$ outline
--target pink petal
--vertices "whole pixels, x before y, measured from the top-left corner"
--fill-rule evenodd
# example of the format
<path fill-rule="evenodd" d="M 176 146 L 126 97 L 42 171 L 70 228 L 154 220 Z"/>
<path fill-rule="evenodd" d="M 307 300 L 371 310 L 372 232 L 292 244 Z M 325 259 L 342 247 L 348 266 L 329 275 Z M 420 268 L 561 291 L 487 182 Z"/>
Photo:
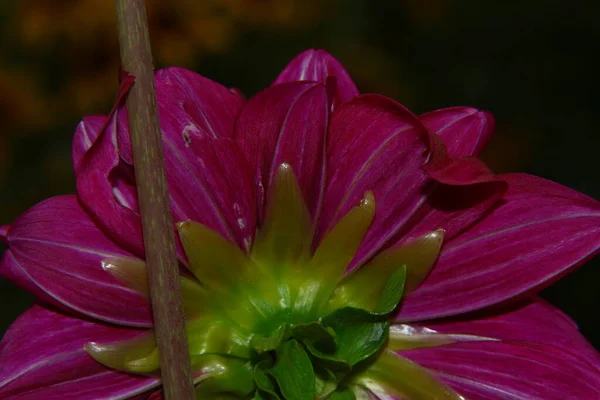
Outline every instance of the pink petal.
<path fill-rule="evenodd" d="M 36 305 L 24 314 L 9 328 L 0 344 L 0 398 L 7 400 L 79 400 L 126 399 L 151 389 L 159 384 L 159 379 L 132 375 L 108 369 L 91 358 L 84 350 L 84 343 L 91 341 L 102 341 L 107 342 L 118 341 L 136 336 L 141 331 L 118 328 L 74 318 L 46 308 Z"/>
<path fill-rule="evenodd" d="M 448 185 L 471 185 L 481 183 L 487 183 L 498 179 L 488 167 L 483 162 L 478 159 L 470 157 L 453 157 L 445 146 L 440 136 L 436 134 L 430 133 L 429 137 L 431 153 L 431 157 L 424 168 L 429 176 L 437 182 Z"/>
<path fill-rule="evenodd" d="M 488 182 L 454 186 L 437 183 L 425 202 L 412 218 L 412 224 L 407 224 L 407 229 L 399 233 L 393 241 L 394 245 L 401 244 L 428 233 L 440 229 L 444 229 L 444 235 L 446 242 L 471 226 L 489 212 L 506 190 L 507 184 L 494 176 Z"/>
<path fill-rule="evenodd" d="M 2 225 L 4 226 L 0 226 L 0 241 L 4 243 L 7 243 L 8 232 L 10 228 L 10 225 Z"/>
<path fill-rule="evenodd" d="M 325 83 L 328 77 L 335 77 L 337 82 L 333 103 L 333 108 L 336 108 L 343 103 L 358 95 L 359 92 L 351 78 L 340 62 L 324 50 L 319 50 L 309 49 L 295 57 L 284 69 L 275 81 L 274 84 L 299 81 L 315 81 Z"/>
<path fill-rule="evenodd" d="M 540 399 L 548 400 L 579 399 L 593 399 L 600 398 L 600 371 L 585 361 L 560 348 L 532 342 L 503 342 L 479 341 L 405 351 L 400 354 L 427 368 L 462 395 L 471 400 Z"/>
<path fill-rule="evenodd" d="M 102 268 L 102 262 L 113 257 L 134 257 L 130 254 L 118 247 L 103 234 L 80 206 L 75 196 L 59 196 L 45 200 L 24 213 L 11 227 L 8 237 L 9 249 L 5 254 L 0 270 L 2 274 L 42 299 L 67 310 L 112 323 L 130 326 L 151 326 L 151 317 L 148 304 L 142 296 L 126 288 Z"/>
<path fill-rule="evenodd" d="M 251 171 L 236 143 L 231 140 L 235 118 L 242 105 L 242 99 L 227 88 L 191 72 L 180 68 L 171 68 L 156 72 L 157 99 L 163 137 L 165 161 L 174 221 L 195 220 L 213 228 L 232 241 L 236 241 L 242 247 L 248 247 L 255 230 L 255 212 L 254 189 L 251 182 Z M 129 137 L 126 108 L 122 107 L 112 116 L 107 128 L 87 154 L 83 166 L 78 172 L 78 190 L 83 203 L 109 236 L 137 255 L 143 255 L 143 248 L 140 237 L 140 226 L 133 174 L 131 145 Z M 180 258 L 185 259 L 180 248 Z"/>
<path fill-rule="evenodd" d="M 131 78 L 122 82 L 115 105 L 99 135 L 78 162 L 76 152 L 74 155 L 77 191 L 82 204 L 93 217 L 103 231 L 112 239 L 118 242 L 120 246 L 139 256 L 144 256 L 141 226 L 138 210 L 137 199 L 132 169 L 121 160 L 121 153 L 117 140 L 117 108 L 124 103 L 125 97 L 132 83 Z M 76 134 L 74 142 L 80 137 Z M 77 148 L 76 142 L 72 147 Z"/>
<path fill-rule="evenodd" d="M 74 136 L 72 146 L 72 152 L 74 168 L 76 170 L 83 156 L 95 141 L 103 128 L 107 122 L 107 117 L 102 115 L 93 115 L 82 118 L 84 119 L 77 125 Z"/>
<path fill-rule="evenodd" d="M 533 290 L 540 289 L 592 256 L 600 246 L 600 206 L 598 202 L 570 189 L 543 179 L 523 174 L 509 174 L 502 177 L 508 184 L 508 189 L 501 204 L 480 222 L 445 245 L 437 264 L 425 282 L 404 300 L 398 318 L 402 320 L 415 320 L 430 319 L 459 314 L 500 303 Z"/>
<path fill-rule="evenodd" d="M 469 318 L 445 320 L 437 323 L 425 323 L 426 327 L 442 334 L 453 334 L 472 335 L 508 341 L 524 341 L 544 344 L 560 348 L 576 357 L 584 359 L 600 372 L 600 354 L 585 338 L 579 331 L 577 325 L 565 314 L 545 301 L 538 298 L 524 300 L 519 304 L 493 314 L 484 315 L 478 318 L 474 317 Z"/>
<path fill-rule="evenodd" d="M 449 240 L 469 227 L 487 213 L 506 190 L 507 184 L 492 172 L 482 161 L 468 156 L 480 145 L 473 146 L 473 136 L 479 135 L 487 130 L 492 131 L 493 120 L 484 113 L 465 108 L 452 108 L 430 113 L 430 118 L 420 118 L 437 132 L 430 134 L 431 159 L 424 168 L 430 178 L 437 182 L 432 188 L 427 200 L 413 217 L 411 223 L 391 241 L 396 245 L 421 236 L 429 232 L 440 229 L 445 229 L 445 241 Z M 446 147 L 444 140 L 451 146 Z M 447 136 L 451 131 L 452 137 Z"/>
<path fill-rule="evenodd" d="M 142 233 L 135 187 L 130 178 L 133 174 L 132 169 L 123 163 L 117 143 L 116 117 L 113 113 L 110 124 L 101 134 L 98 139 L 84 156 L 76 171 L 77 191 L 81 202 L 94 218 L 102 230 L 124 248 L 139 256 L 144 256 Z"/>
<path fill-rule="evenodd" d="M 285 162 L 291 165 L 313 216 L 318 215 L 323 193 L 324 179 L 324 152 L 328 115 L 328 102 L 326 89 L 323 84 L 311 82 L 307 83 L 294 82 L 268 88 L 251 99 L 243 110 L 236 125 L 236 138 L 256 175 L 255 180 L 257 185 L 259 210 L 261 214 L 265 195 L 279 165 Z"/>
<path fill-rule="evenodd" d="M 164 394 L 162 389 L 157 389 L 157 390 L 134 397 L 129 400 L 164 400 Z"/>
<path fill-rule="evenodd" d="M 429 112 L 418 116 L 428 128 L 439 135 L 447 148 L 449 154 L 453 157 L 461 157 L 478 156 L 487 144 L 493 133 L 495 124 L 493 117 L 489 112 L 483 111 L 468 107 L 452 107 Z"/>
<path fill-rule="evenodd" d="M 374 191 L 376 207 L 375 218 L 358 251 L 353 264 L 358 265 L 376 252 L 405 224 L 424 202 L 430 187 L 428 178 L 423 168 L 428 158 L 428 133 L 417 117 L 400 105 L 385 97 L 374 95 L 362 95 L 344 104 L 332 115 L 327 147 L 327 164 L 328 178 L 323 208 L 317 231 L 318 239 L 322 238 L 352 207 L 356 206 L 368 190 Z"/>
<path fill-rule="evenodd" d="M 219 232 L 225 237 L 247 249 L 255 232 L 256 216 L 255 192 L 252 183 L 252 171 L 238 145 L 232 140 L 235 120 L 243 104 L 242 99 L 228 89 L 199 75 L 181 68 L 170 68 L 157 72 L 157 98 L 165 148 L 165 159 L 173 212 L 175 221 L 195 220 Z"/>

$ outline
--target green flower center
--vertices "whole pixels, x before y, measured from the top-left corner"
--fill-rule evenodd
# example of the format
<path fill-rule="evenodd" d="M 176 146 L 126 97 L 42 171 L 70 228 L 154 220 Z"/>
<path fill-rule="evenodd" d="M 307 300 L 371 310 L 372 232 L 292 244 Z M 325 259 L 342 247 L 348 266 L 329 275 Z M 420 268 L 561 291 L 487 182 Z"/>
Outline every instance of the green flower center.
<path fill-rule="evenodd" d="M 278 168 L 268 199 L 263 223 L 248 254 L 207 227 L 191 221 L 179 223 L 178 230 L 192 271 L 198 281 L 182 277 L 181 284 L 187 323 L 186 327 L 192 366 L 196 376 L 198 398 L 283 399 L 287 400 L 354 399 L 361 390 L 355 383 L 358 375 L 369 368 L 380 356 L 389 336 L 389 315 L 397 306 L 405 290 L 411 290 L 423 280 L 438 254 L 443 232 L 432 232 L 415 244 L 383 252 L 357 271 L 345 276 L 345 270 L 356 253 L 375 215 L 375 200 L 371 192 L 366 192 L 361 202 L 340 219 L 313 251 L 314 226 L 296 179 L 289 165 L 283 164 Z M 139 374 L 156 374 L 160 367 L 154 334 L 150 334 L 115 344 L 88 343 L 85 348 L 98 361 L 112 368 Z M 105 261 L 105 269 L 136 290 L 146 294 L 145 263 L 130 259 Z"/>

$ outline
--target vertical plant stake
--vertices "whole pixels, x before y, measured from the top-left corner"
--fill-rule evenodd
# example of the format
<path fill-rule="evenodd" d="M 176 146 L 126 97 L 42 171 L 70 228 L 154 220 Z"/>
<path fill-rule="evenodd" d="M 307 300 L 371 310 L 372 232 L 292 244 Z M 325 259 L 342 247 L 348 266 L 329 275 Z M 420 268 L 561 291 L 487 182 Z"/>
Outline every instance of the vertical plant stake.
<path fill-rule="evenodd" d="M 160 356 L 161 374 L 166 400 L 193 400 L 194 396 L 179 278 L 178 266 L 170 211 L 160 128 L 157 110 L 153 64 L 144 0 L 116 0 L 116 5 L 122 66 L 124 70 L 133 75 L 135 80 L 127 99 L 128 115 L 143 232 L 150 295 L 156 338 Z"/>

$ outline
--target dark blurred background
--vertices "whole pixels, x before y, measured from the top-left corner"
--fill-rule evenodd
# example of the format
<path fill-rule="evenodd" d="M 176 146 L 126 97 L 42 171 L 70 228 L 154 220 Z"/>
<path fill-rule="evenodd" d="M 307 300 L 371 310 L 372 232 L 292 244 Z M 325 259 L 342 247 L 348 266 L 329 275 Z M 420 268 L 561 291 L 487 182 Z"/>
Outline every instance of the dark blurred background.
<path fill-rule="evenodd" d="M 326 48 L 345 64 L 362 92 L 380 92 L 401 102 L 417 113 L 454 105 L 469 105 L 490 110 L 497 118 L 497 132 L 483 159 L 497 172 L 525 171 L 556 181 L 599 199 L 600 191 L 598 171 L 600 88 L 598 52 L 600 48 L 600 2 L 593 0 L 570 1 L 550 0 L 506 1 L 456 0 L 204 0 L 148 1 L 153 48 L 157 66 L 181 65 L 250 95 L 269 85 L 283 66 L 297 53 L 309 47 Z M 58 194 L 75 192 L 70 152 L 73 129 L 83 115 L 108 112 L 117 88 L 118 50 L 113 0 L 22 0 L 0 3 L 0 223 L 8 223 L 40 200 Z M 597 320 L 599 306 L 600 256 L 543 292 L 543 296 L 572 316 L 595 346 L 600 349 L 600 327 Z M 5 280 L 0 280 L 0 334 L 31 304 L 32 298 Z"/>

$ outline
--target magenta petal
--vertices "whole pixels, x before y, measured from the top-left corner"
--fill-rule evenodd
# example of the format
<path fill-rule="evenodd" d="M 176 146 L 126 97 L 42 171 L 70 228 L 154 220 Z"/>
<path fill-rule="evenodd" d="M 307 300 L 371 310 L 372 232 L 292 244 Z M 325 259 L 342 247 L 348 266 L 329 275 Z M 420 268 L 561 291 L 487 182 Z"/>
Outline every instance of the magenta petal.
<path fill-rule="evenodd" d="M 163 138 L 165 164 L 174 222 L 193 220 L 203 223 L 244 248 L 248 247 L 255 230 L 255 205 L 251 171 L 236 143 L 232 141 L 235 119 L 243 104 L 242 97 L 223 86 L 186 69 L 172 67 L 156 72 L 157 103 Z M 126 109 L 120 108 L 118 118 L 118 143 L 122 160 L 128 164 L 133 164 Z"/>
<path fill-rule="evenodd" d="M 506 190 L 506 183 L 494 177 L 490 182 L 456 186 L 440 184 L 435 185 L 425 204 L 421 208 L 413 217 L 414 225 L 410 225 L 410 231 L 402 232 L 394 242 L 397 244 L 406 242 L 438 229 L 445 229 L 444 237 L 447 242 L 475 223 L 493 207 Z"/>
<path fill-rule="evenodd" d="M 313 216 L 318 215 L 324 189 L 324 162 L 325 140 L 328 117 L 328 103 L 326 87 L 322 84 L 311 82 L 306 83 L 294 82 L 271 87 L 261 92 L 251 99 L 243 110 L 236 125 L 236 139 L 256 174 L 255 178 L 258 190 L 259 213 L 262 213 L 265 195 L 279 165 L 285 162 L 291 165 Z"/>
<path fill-rule="evenodd" d="M 231 140 L 234 122 L 243 102 L 237 94 L 222 86 L 190 71 L 178 68 L 171 68 L 156 72 L 157 99 L 163 137 L 164 153 L 174 222 L 192 219 L 211 227 L 242 247 L 248 247 L 255 230 L 255 202 L 250 169 L 236 143 Z M 144 253 L 141 238 L 141 230 L 132 163 L 132 157 L 126 110 L 123 106 L 112 116 L 109 125 L 85 156 L 78 173 L 78 192 L 83 203 L 106 233 L 125 248 L 141 257 Z M 184 259 L 183 253 L 179 247 L 180 259 Z"/>
<path fill-rule="evenodd" d="M 76 171 L 83 156 L 95 141 L 100 134 L 101 131 L 107 122 L 107 117 L 102 115 L 92 115 L 84 117 L 82 121 L 77 126 L 74 136 L 72 146 L 72 152 L 74 168 Z"/>
<path fill-rule="evenodd" d="M 401 355 L 431 370 L 439 378 L 451 386 L 460 394 L 471 400 L 539 399 L 550 400 L 577 399 L 600 399 L 600 371 L 585 361 L 558 347 L 529 342 L 505 342 L 479 341 L 403 351 Z"/>
<path fill-rule="evenodd" d="M 129 400 L 164 400 L 164 393 L 162 389 L 158 389 L 151 392 L 145 393 L 132 398 Z"/>
<path fill-rule="evenodd" d="M 0 241 L 4 243 L 7 243 L 8 232 L 10 228 L 10 225 L 2 225 L 4 226 L 0 226 Z"/>
<path fill-rule="evenodd" d="M 243 106 L 244 100 L 241 94 L 185 68 L 171 67 L 156 72 L 158 102 L 165 108 L 161 112 L 165 112 L 169 109 L 167 103 L 171 101 L 170 107 L 185 112 L 186 120 L 194 124 L 191 135 L 207 134 L 215 138 L 233 138 L 235 119 Z M 177 132 L 180 137 L 183 133 Z"/>
<path fill-rule="evenodd" d="M 131 182 L 133 173 L 121 159 L 117 141 L 117 131 L 116 114 L 113 113 L 107 126 L 82 158 L 76 173 L 77 192 L 82 203 L 104 232 L 124 248 L 139 256 L 144 256 L 141 226 L 135 188 Z"/>
<path fill-rule="evenodd" d="M 437 182 L 448 185 L 471 185 L 496 181 L 499 179 L 494 174 L 481 160 L 471 157 L 453 157 L 445 146 L 440 136 L 430 132 L 429 137 L 432 155 L 427 164 L 424 168 L 429 176 Z"/>
<path fill-rule="evenodd" d="M 117 246 L 105 236 L 83 210 L 74 196 L 60 196 L 43 201 L 26 212 L 11 226 L 8 237 L 9 249 L 4 256 L 0 272 L 37 296 L 59 307 L 111 323 L 130 326 L 151 326 L 151 317 L 149 307 L 145 299 L 138 294 L 125 287 L 103 269 L 102 262 L 113 257 L 134 257 Z"/>
<path fill-rule="evenodd" d="M 468 107 L 452 107 L 429 112 L 418 116 L 428 128 L 439 135 L 444 143 L 450 155 L 457 158 L 461 157 L 478 156 L 487 144 L 493 133 L 495 127 L 493 116 L 488 112 L 482 111 Z"/>
<path fill-rule="evenodd" d="M 401 243 L 438 229 L 445 229 L 445 241 L 450 240 L 456 235 L 469 227 L 487 213 L 506 190 L 507 184 L 497 176 L 481 161 L 475 158 L 462 156 L 469 153 L 469 141 L 473 135 L 469 135 L 468 127 L 463 127 L 467 131 L 453 133 L 457 140 L 448 140 L 451 147 L 446 147 L 442 138 L 436 133 L 429 134 L 432 155 L 428 163 L 424 168 L 429 177 L 436 181 L 426 202 L 413 217 L 410 225 L 393 240 L 393 243 Z M 469 117 L 482 114 L 472 109 L 459 108 L 455 109 L 439 110 L 440 115 L 452 114 L 453 118 L 448 122 L 442 117 L 429 128 L 438 129 L 443 134 Z M 477 119 L 480 123 L 475 126 L 488 126 L 490 122 Z M 453 113 L 449 110 L 464 110 L 467 116 L 459 113 Z M 441 125 L 439 121 L 445 121 L 447 125 Z M 476 132 L 481 131 L 474 128 Z"/>
<path fill-rule="evenodd" d="M 436 323 L 427 323 L 426 327 L 442 334 L 455 334 L 472 335 L 508 341 L 525 341 L 544 344 L 560 348 L 576 357 L 584 359 L 600 371 L 600 354 L 585 338 L 579 331 L 577 325 L 565 314 L 542 299 L 534 298 L 523 302 L 494 314 L 489 314 L 479 318 L 471 318 L 446 320 Z"/>
<path fill-rule="evenodd" d="M 117 138 L 117 110 L 124 102 L 129 89 L 133 83 L 133 78 L 123 72 L 124 78 L 121 83 L 115 104 L 96 139 L 81 157 L 74 151 L 82 146 L 76 143 L 80 140 L 80 135 L 76 133 L 73 146 L 77 189 L 79 197 L 83 205 L 107 235 L 129 251 L 139 256 L 144 256 L 141 225 L 138 208 L 133 172 L 121 159 Z"/>
<path fill-rule="evenodd" d="M 600 246 L 600 204 L 584 195 L 555 183 L 539 178 L 523 174 L 510 174 L 501 177 L 509 186 L 500 205 L 473 227 L 446 244 L 437 263 L 430 275 L 420 287 L 405 298 L 398 319 L 405 320 L 415 320 L 430 319 L 458 314 L 497 304 L 547 285 L 594 254 Z"/>
<path fill-rule="evenodd" d="M 132 375 L 109 369 L 92 359 L 84 350 L 84 343 L 91 341 L 110 342 L 124 340 L 135 336 L 142 331 L 118 328 L 74 318 L 37 305 L 19 317 L 6 333 L 0 344 L 0 398 L 7 400 L 81 400 L 126 399 L 151 389 L 159 384 L 159 379 Z"/>
<path fill-rule="evenodd" d="M 309 49 L 295 57 L 284 69 L 275 81 L 274 84 L 299 81 L 315 81 L 325 83 L 328 77 L 335 77 L 337 85 L 333 101 L 333 108 L 335 108 L 359 94 L 359 92 L 349 75 L 340 62 L 324 50 L 319 50 Z"/>
<path fill-rule="evenodd" d="M 185 69 L 171 68 L 156 72 L 157 98 L 163 138 L 165 161 L 174 221 L 194 220 L 214 229 L 230 240 L 236 242 L 243 248 L 248 249 L 256 228 L 256 207 L 252 173 L 238 145 L 233 140 L 235 119 L 243 103 L 241 98 L 223 86 Z"/>
<path fill-rule="evenodd" d="M 327 162 L 328 180 L 323 208 L 317 231 L 318 238 L 322 238 L 350 209 L 358 204 L 368 189 L 374 192 L 376 207 L 375 218 L 355 258 L 354 265 L 366 260 L 383 246 L 409 219 L 425 200 L 430 187 L 426 185 L 429 180 L 423 168 L 428 158 L 428 134 L 419 119 L 402 106 L 387 98 L 375 95 L 362 95 L 342 105 L 332 116 L 327 147 Z"/>

